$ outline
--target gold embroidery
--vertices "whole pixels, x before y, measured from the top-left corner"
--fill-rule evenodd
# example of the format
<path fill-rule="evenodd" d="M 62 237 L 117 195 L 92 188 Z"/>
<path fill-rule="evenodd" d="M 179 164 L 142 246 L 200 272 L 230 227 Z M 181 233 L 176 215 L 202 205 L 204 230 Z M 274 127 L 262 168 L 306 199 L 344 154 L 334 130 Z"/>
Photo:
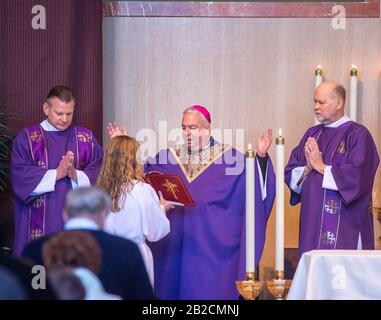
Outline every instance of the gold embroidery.
<path fill-rule="evenodd" d="M 84 143 L 90 142 L 90 135 L 88 133 L 84 132 L 78 132 L 78 140 L 82 142 L 86 142 Z"/>
<path fill-rule="evenodd" d="M 217 142 L 211 147 L 206 148 L 200 152 L 197 152 L 189 154 L 186 145 L 175 146 L 170 149 L 188 181 L 190 183 L 193 181 L 201 174 L 212 164 L 223 155 L 226 150 L 230 149 L 230 147 Z"/>
<path fill-rule="evenodd" d="M 335 244 L 336 240 L 336 236 L 333 232 L 327 231 L 321 235 L 321 242 L 325 245 L 331 245 Z"/>
<path fill-rule="evenodd" d="M 36 142 L 40 142 L 42 139 L 42 134 L 38 131 L 34 131 L 30 133 L 30 137 L 31 141 Z"/>
<path fill-rule="evenodd" d="M 163 184 L 162 185 L 168 189 L 166 190 L 172 192 L 173 195 L 176 200 L 178 200 L 179 199 L 176 194 L 177 191 L 178 193 L 178 188 L 177 184 L 173 183 L 172 183 L 167 179 L 165 179 L 165 183 Z"/>
<path fill-rule="evenodd" d="M 38 208 L 43 206 L 44 202 L 45 201 L 41 198 L 37 198 L 39 199 L 35 199 L 32 203 L 32 205 L 34 208 Z"/>
<path fill-rule="evenodd" d="M 31 240 L 34 240 L 39 238 L 42 237 L 43 234 L 41 229 L 33 229 L 31 232 Z"/>
<path fill-rule="evenodd" d="M 337 150 L 339 154 L 340 152 L 341 154 L 345 153 L 346 149 L 346 146 L 344 141 L 341 141 Z"/>
<path fill-rule="evenodd" d="M 46 168 L 46 163 L 43 161 L 38 161 L 37 164 L 37 166 L 42 168 Z"/>
<path fill-rule="evenodd" d="M 340 206 L 338 202 L 334 200 L 329 200 L 324 206 L 325 209 L 327 213 L 332 214 L 336 214 L 340 208 Z"/>

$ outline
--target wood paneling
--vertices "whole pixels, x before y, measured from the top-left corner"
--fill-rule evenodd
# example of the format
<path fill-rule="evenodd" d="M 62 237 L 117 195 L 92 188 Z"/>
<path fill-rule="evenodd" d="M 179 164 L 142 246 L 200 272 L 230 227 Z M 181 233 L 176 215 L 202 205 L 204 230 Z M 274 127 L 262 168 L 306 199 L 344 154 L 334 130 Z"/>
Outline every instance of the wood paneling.
<path fill-rule="evenodd" d="M 40 122 L 45 118 L 42 108 L 43 103 L 47 94 L 52 87 L 58 85 L 66 85 L 71 87 L 76 95 L 76 108 L 74 118 L 74 123 L 92 129 L 98 140 L 102 137 L 102 43 L 102 17 L 101 13 L 102 5 L 101 1 L 87 0 L 82 1 L 70 0 L 65 1 L 55 0 L 1 0 L 0 8 L 0 100 L 11 114 L 11 121 L 7 124 L 15 136 L 24 128 Z M 14 197 L 10 187 L 4 192 L 0 193 L 0 246 L 12 246 L 13 238 L 13 201 Z M 46 13 L 46 29 L 32 29 L 31 20 L 37 15 L 30 11 L 36 5 L 44 6 Z M 39 19 L 45 18 L 42 14 Z"/>

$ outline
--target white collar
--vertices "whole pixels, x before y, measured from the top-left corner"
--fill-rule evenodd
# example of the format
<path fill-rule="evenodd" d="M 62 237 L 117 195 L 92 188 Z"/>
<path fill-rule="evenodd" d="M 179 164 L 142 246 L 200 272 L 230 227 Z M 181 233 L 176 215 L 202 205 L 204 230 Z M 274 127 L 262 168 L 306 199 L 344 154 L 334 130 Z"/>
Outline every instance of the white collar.
<path fill-rule="evenodd" d="M 211 137 L 209 141 L 202 149 L 202 150 L 206 150 L 206 149 L 210 148 L 211 143 L 212 139 Z"/>
<path fill-rule="evenodd" d="M 335 122 L 330 124 L 324 125 L 325 127 L 332 128 L 336 128 L 345 123 L 349 121 L 351 121 L 351 119 L 345 114 L 344 116 Z"/>
<path fill-rule="evenodd" d="M 99 226 L 92 220 L 88 218 L 84 217 L 78 217 L 74 218 L 71 218 L 65 223 L 64 228 L 66 230 L 80 229 L 93 230 L 99 230 Z"/>
<path fill-rule="evenodd" d="M 47 119 L 46 119 L 40 123 L 41 127 L 46 131 L 60 131 L 60 130 L 56 128 L 52 125 L 49 123 Z"/>

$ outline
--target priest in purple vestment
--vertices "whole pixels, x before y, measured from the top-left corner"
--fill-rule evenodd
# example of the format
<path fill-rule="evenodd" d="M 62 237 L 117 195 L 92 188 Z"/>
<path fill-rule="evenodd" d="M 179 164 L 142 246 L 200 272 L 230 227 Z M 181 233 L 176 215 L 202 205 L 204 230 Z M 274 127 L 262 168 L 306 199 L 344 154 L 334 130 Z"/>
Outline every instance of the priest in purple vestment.
<path fill-rule="evenodd" d="M 63 228 L 62 212 L 67 192 L 78 187 L 88 186 L 95 183 L 103 159 L 103 151 L 90 130 L 72 124 L 75 100 L 72 90 L 64 86 L 56 86 L 51 89 L 42 108 L 48 118 L 39 124 L 25 129 L 14 139 L 13 144 L 11 162 L 11 170 L 12 186 L 16 196 L 15 211 L 15 230 L 14 255 L 20 255 L 25 245 L 31 241 L 44 235 L 56 232 Z"/>
<path fill-rule="evenodd" d="M 295 205 L 301 202 L 299 246 L 299 254 L 315 249 L 374 249 L 373 219 L 371 210 L 372 206 L 372 189 L 377 168 L 379 164 L 379 156 L 373 139 L 369 131 L 363 126 L 350 120 L 344 113 L 345 97 L 345 88 L 336 81 L 326 81 L 316 88 L 314 95 L 314 109 L 316 117 L 321 124 L 308 129 L 299 144 L 292 152 L 288 163 L 285 169 L 285 180 L 291 191 L 290 205 Z"/>
<path fill-rule="evenodd" d="M 195 202 L 195 206 L 177 207 L 167 214 L 171 229 L 170 233 L 158 242 L 150 244 L 154 260 L 155 284 L 155 294 L 162 299 L 236 299 L 240 296 L 236 289 L 235 280 L 245 280 L 245 158 L 243 154 L 231 147 L 215 140 L 211 135 L 211 118 L 207 108 L 200 106 L 192 106 L 183 112 L 182 127 L 185 144 L 177 145 L 161 151 L 153 158 L 149 159 L 145 166 L 145 172 L 154 171 L 180 175 Z M 271 161 L 267 154 L 272 138 L 271 130 L 258 138 L 255 171 L 255 232 L 256 266 L 258 266 L 264 245 L 267 220 L 272 209 L 275 193 L 275 177 Z M 114 135 L 116 127 L 111 125 L 109 129 L 110 138 Z"/>

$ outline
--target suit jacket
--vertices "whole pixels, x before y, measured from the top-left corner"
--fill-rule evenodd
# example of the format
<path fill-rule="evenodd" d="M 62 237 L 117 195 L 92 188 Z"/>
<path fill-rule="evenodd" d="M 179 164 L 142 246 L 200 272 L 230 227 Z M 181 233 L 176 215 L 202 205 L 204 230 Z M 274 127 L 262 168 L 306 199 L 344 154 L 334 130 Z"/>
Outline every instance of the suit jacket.
<path fill-rule="evenodd" d="M 27 261 L 23 261 L 17 258 L 12 257 L 4 255 L 0 253 L 0 266 L 6 269 L 10 272 L 15 276 L 22 286 L 26 294 L 26 299 L 31 300 L 57 300 L 56 296 L 50 284 L 48 279 L 46 279 L 46 288 L 42 290 L 37 290 L 33 289 L 31 284 L 33 279 L 37 274 L 32 272 L 32 265 L 28 264 Z"/>
<path fill-rule="evenodd" d="M 103 285 L 106 292 L 118 295 L 127 300 L 140 300 L 155 299 L 152 287 L 149 280 L 144 263 L 137 245 L 131 241 L 117 236 L 112 235 L 100 230 L 82 230 L 89 232 L 97 241 L 102 251 L 102 257 L 101 270 L 98 276 Z M 43 265 L 42 256 L 42 247 L 45 242 L 51 235 L 37 239 L 28 244 L 24 249 L 23 256 L 31 258 L 37 264 Z"/>

